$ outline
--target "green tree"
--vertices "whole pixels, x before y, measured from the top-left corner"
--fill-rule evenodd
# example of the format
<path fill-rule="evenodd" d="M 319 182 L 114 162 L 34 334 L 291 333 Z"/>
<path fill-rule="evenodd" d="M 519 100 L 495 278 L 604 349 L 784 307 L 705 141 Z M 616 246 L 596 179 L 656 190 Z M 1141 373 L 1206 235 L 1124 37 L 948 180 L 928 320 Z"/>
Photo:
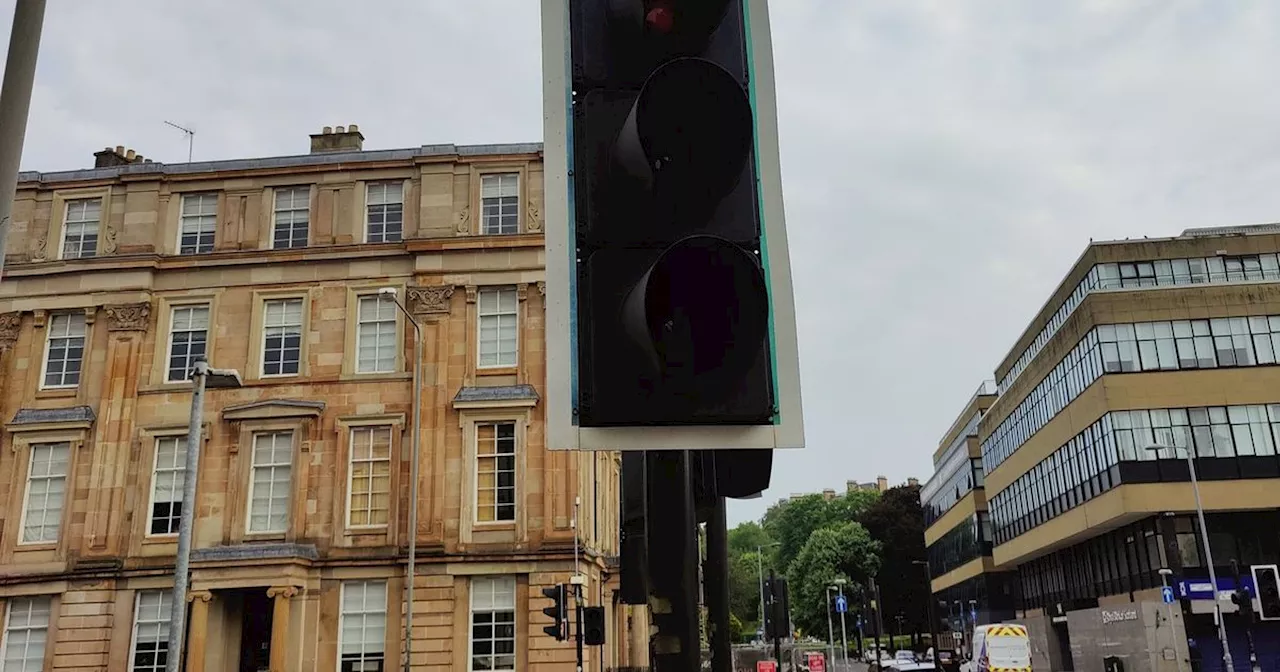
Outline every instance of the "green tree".
<path fill-rule="evenodd" d="M 843 520 L 813 531 L 795 556 L 787 571 L 792 618 L 797 627 L 807 632 L 826 632 L 826 587 L 841 579 L 851 584 L 848 595 L 860 579 L 878 571 L 880 546 L 860 524 Z"/>
<path fill-rule="evenodd" d="M 831 521 L 832 510 L 820 494 L 811 494 L 792 500 L 787 500 L 777 503 L 767 511 L 763 523 L 764 531 L 774 540 L 781 543 L 773 551 L 772 566 L 785 573 L 808 539 L 811 533 Z"/>
<path fill-rule="evenodd" d="M 743 623 L 735 614 L 731 613 L 729 620 L 729 635 L 731 643 L 739 643 L 743 642 Z"/>
<path fill-rule="evenodd" d="M 753 521 L 748 521 L 739 524 L 728 532 L 729 555 L 740 555 L 748 553 L 755 553 L 758 547 L 767 547 L 774 541 L 765 531 L 760 524 Z"/>
<path fill-rule="evenodd" d="M 759 619 L 759 565 L 757 561 L 758 555 L 753 547 L 750 552 L 736 555 L 731 552 L 729 559 L 730 611 L 744 622 L 756 623 Z"/>
<path fill-rule="evenodd" d="M 907 486 L 891 488 L 881 495 L 878 502 L 859 517 L 863 526 L 880 545 L 881 570 L 877 579 L 880 589 L 886 630 L 897 630 L 890 625 L 895 614 L 901 613 L 905 616 L 904 630 L 926 632 L 930 630 L 927 615 L 928 601 L 932 599 L 924 568 L 914 562 L 925 560 L 923 513 L 919 497 L 919 486 Z"/>

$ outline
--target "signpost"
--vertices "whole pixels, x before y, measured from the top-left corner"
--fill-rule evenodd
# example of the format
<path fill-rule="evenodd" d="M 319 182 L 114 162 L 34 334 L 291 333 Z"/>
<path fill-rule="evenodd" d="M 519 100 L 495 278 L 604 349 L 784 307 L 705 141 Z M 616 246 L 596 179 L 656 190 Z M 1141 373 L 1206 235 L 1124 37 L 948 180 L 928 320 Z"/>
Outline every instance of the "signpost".
<path fill-rule="evenodd" d="M 757 661 L 756 668 L 756 672 L 778 672 L 777 662 L 770 660 L 763 660 L 761 661 Z"/>
<path fill-rule="evenodd" d="M 848 604 L 847 599 L 844 595 L 838 595 L 835 600 L 835 608 L 837 613 L 842 614 L 846 613 Z"/>
<path fill-rule="evenodd" d="M 1174 592 L 1172 588 L 1168 586 L 1162 587 L 1162 601 L 1167 604 L 1170 604 L 1174 602 Z"/>
<path fill-rule="evenodd" d="M 807 660 L 809 672 L 826 672 L 825 664 L 825 660 L 822 653 L 811 652 L 807 654 Z"/>

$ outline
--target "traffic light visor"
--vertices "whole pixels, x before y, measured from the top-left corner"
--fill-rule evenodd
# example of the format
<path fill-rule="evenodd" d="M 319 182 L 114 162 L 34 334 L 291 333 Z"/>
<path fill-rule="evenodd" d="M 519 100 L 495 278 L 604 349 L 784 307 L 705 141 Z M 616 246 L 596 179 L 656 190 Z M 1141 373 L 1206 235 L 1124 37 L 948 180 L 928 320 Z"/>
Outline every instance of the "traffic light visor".
<path fill-rule="evenodd" d="M 632 290 L 623 307 L 623 317 L 628 333 L 645 349 L 662 378 L 666 380 L 685 380 L 710 376 L 715 378 L 740 376 L 754 361 L 767 332 L 768 302 L 763 270 L 755 255 L 722 238 L 702 235 L 684 238 L 664 251 Z"/>
<path fill-rule="evenodd" d="M 616 162 L 626 175 L 637 181 L 661 202 L 674 206 L 718 202 L 737 184 L 751 149 L 753 122 L 749 100 L 743 87 L 722 67 L 701 58 L 678 58 L 664 64 L 651 74 L 641 90 L 618 136 L 615 152 Z"/>

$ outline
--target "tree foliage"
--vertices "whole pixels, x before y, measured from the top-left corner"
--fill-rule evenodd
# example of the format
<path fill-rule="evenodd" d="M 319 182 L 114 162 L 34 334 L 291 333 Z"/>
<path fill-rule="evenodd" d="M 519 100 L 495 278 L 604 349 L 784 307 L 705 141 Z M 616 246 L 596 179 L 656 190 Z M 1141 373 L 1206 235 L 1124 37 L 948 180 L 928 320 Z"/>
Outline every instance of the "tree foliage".
<path fill-rule="evenodd" d="M 817 632 L 825 629 L 827 609 L 826 587 L 840 580 L 851 586 L 877 571 L 879 563 L 879 545 L 862 526 L 855 522 L 841 521 L 815 530 L 809 537 L 787 570 L 793 622 L 806 632 Z"/>
<path fill-rule="evenodd" d="M 878 501 L 861 516 L 861 522 L 872 537 L 880 543 L 881 570 L 877 580 L 883 602 L 882 612 L 887 630 L 897 614 L 904 615 L 904 629 L 929 632 L 927 609 L 931 595 L 924 568 L 914 562 L 926 560 L 923 532 L 923 514 L 919 497 L 919 486 L 906 485 L 891 488 L 882 494 Z"/>

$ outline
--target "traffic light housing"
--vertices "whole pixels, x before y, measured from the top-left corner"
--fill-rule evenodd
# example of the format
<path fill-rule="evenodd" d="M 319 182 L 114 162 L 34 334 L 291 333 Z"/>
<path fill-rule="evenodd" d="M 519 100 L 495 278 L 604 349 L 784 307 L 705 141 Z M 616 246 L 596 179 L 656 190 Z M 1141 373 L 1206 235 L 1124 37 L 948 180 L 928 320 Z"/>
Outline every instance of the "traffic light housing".
<path fill-rule="evenodd" d="M 583 609 L 583 638 L 586 645 L 596 646 L 605 644 L 606 639 L 605 628 L 605 612 L 603 606 L 590 606 Z"/>
<path fill-rule="evenodd" d="M 553 625 L 543 626 L 543 632 L 553 637 L 560 642 L 568 639 L 568 592 L 566 584 L 559 584 L 554 586 L 542 588 L 543 596 L 552 600 L 552 605 L 542 609 L 543 613 L 553 619 Z"/>
<path fill-rule="evenodd" d="M 573 91 L 573 244 L 576 251 L 578 422 L 583 427 L 745 424 L 769 425 L 776 414 L 769 342 L 769 290 L 762 261 L 764 249 L 755 166 L 754 118 L 747 86 L 748 45 L 741 0 L 570 0 L 571 72 Z"/>
<path fill-rule="evenodd" d="M 1278 574 L 1276 565 L 1256 565 L 1251 568 L 1260 606 L 1260 616 L 1262 620 L 1273 620 L 1280 619 L 1280 578 Z"/>
<path fill-rule="evenodd" d="M 764 629 L 766 638 L 773 639 L 785 639 L 791 637 L 790 624 L 789 593 L 786 579 L 779 577 L 771 577 L 765 581 L 765 604 Z"/>

